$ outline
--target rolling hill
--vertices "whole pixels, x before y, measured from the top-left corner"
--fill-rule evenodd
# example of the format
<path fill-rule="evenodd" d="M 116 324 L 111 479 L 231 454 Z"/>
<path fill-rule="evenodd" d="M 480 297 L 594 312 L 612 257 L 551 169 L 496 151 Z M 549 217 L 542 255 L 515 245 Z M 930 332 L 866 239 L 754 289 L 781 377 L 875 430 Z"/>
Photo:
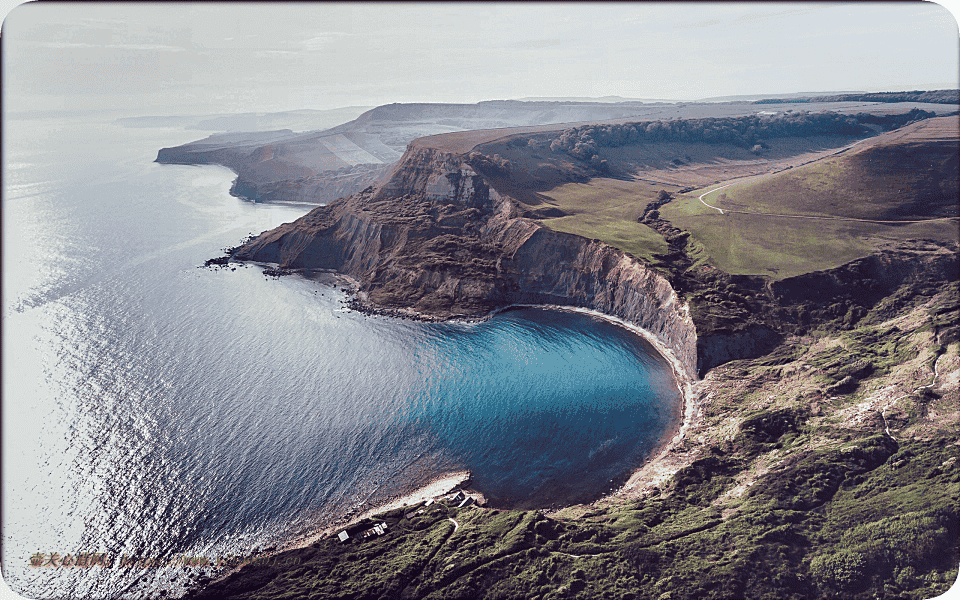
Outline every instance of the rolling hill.
<path fill-rule="evenodd" d="M 515 127 L 435 135 L 414 140 L 376 184 L 245 242 L 217 261 L 276 263 L 273 274 L 334 270 L 354 287 L 353 309 L 376 314 L 427 319 L 481 317 L 516 303 L 570 305 L 599 311 L 645 329 L 672 363 L 685 398 L 684 419 L 677 434 L 658 456 L 639 467 L 623 488 L 590 505 L 526 511 L 461 504 L 449 497 L 398 508 L 349 524 L 346 542 L 332 534 L 273 555 L 245 557 L 238 571 L 189 593 L 188 598 L 605 598 L 667 600 L 714 598 L 928 598 L 943 592 L 957 579 L 960 487 L 960 307 L 958 303 L 957 118 L 889 108 L 871 113 L 791 113 Z M 367 538 L 356 534 L 383 525 L 387 533 Z"/>

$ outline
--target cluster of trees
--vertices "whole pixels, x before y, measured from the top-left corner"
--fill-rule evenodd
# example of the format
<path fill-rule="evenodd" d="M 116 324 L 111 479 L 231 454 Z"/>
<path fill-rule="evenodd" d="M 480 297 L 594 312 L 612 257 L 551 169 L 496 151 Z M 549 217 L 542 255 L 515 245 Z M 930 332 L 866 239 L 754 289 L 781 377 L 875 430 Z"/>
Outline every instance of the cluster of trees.
<path fill-rule="evenodd" d="M 879 115 L 861 112 L 856 115 L 857 120 L 861 123 L 865 124 L 878 125 L 885 130 L 890 130 L 898 128 L 915 121 L 935 117 L 936 113 L 915 108 L 906 113 L 891 115 Z"/>
<path fill-rule="evenodd" d="M 605 169 L 606 161 L 600 156 L 599 149 L 605 147 L 617 147 L 662 141 L 681 142 L 724 143 L 754 149 L 766 139 L 777 137 L 804 137 L 816 135 L 861 135 L 870 131 L 866 124 L 879 125 L 886 129 L 898 127 L 908 122 L 935 116 L 935 113 L 915 109 L 905 114 L 880 116 L 867 114 L 847 115 L 831 112 L 811 113 L 803 111 L 780 114 L 629 123 L 619 124 L 588 125 L 565 130 L 549 144 L 552 151 L 566 153 L 576 158 L 589 162 L 596 168 Z"/>
<path fill-rule="evenodd" d="M 476 171 L 489 173 L 492 172 L 503 174 L 508 173 L 512 166 L 510 161 L 502 157 L 498 154 L 493 154 L 492 156 L 488 156 L 476 151 L 472 151 L 468 156 L 467 163 L 471 165 Z"/>
<path fill-rule="evenodd" d="M 866 102 L 885 102 L 889 103 L 902 102 L 916 102 L 946 104 L 960 104 L 960 90 L 952 90 L 918 91 L 843 94 L 795 99 L 779 99 L 775 98 L 759 100 L 755 104 L 796 103 L 853 101 Z"/>

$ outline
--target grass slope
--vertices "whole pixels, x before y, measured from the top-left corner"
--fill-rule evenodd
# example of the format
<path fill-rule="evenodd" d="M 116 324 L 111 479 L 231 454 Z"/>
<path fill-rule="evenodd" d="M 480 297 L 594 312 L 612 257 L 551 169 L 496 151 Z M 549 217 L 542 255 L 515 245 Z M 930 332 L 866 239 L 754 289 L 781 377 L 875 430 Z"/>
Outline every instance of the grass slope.
<path fill-rule="evenodd" d="M 729 213 L 722 215 L 700 203 L 695 196 L 687 195 L 673 201 L 661 208 L 661 215 L 675 225 L 691 233 L 692 241 L 703 249 L 705 261 L 733 275 L 767 275 L 779 279 L 836 267 L 869 254 L 883 241 L 920 239 L 957 240 L 958 234 L 956 222 L 942 221 L 896 225 L 842 221 L 796 219 L 758 215 Z"/>
<path fill-rule="evenodd" d="M 668 249 L 667 243 L 659 233 L 638 221 L 648 203 L 656 199 L 658 193 L 664 186 L 641 181 L 628 181 L 606 178 L 596 178 L 587 183 L 568 183 L 541 194 L 552 201 L 553 205 L 565 212 L 567 216 L 544 219 L 543 223 L 551 229 L 597 239 L 632 255 L 650 262 L 655 262 L 654 253 L 665 253 Z"/>
<path fill-rule="evenodd" d="M 906 221 L 954 217 L 958 215 L 956 124 L 952 118 L 928 120 L 889 134 L 861 149 L 769 176 L 752 177 L 706 195 L 703 200 L 725 211 L 723 215 L 698 200 L 705 189 L 683 194 L 660 210 L 662 216 L 684 230 L 701 246 L 712 264 L 731 274 L 769 275 L 776 279 L 832 268 L 868 254 L 882 241 L 916 239 L 957 240 L 958 220 L 932 220 L 912 224 Z M 886 221 L 904 221 L 900 224 L 828 219 L 832 217 Z M 819 217 L 808 219 L 776 215 Z"/>

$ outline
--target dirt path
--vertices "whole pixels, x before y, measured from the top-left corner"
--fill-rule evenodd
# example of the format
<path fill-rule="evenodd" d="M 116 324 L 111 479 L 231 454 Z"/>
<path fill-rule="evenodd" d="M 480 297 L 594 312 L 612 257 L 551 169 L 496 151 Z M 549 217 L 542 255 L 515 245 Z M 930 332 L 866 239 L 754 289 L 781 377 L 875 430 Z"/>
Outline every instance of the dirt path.
<path fill-rule="evenodd" d="M 703 193 L 698 198 L 700 202 L 709 208 L 716 210 L 722 215 L 724 214 L 724 211 L 718 207 L 709 204 L 704 200 L 704 196 L 722 190 L 734 184 L 730 183 L 725 185 Z"/>
<path fill-rule="evenodd" d="M 700 202 L 712 209 L 719 211 L 721 215 L 728 213 L 733 214 L 740 214 L 797 219 L 816 220 L 858 222 L 884 224 L 900 224 L 921 223 L 943 221 L 952 221 L 960 218 L 956 216 L 914 220 L 883 220 L 863 219 L 847 217 L 829 216 L 800 215 L 726 209 L 722 209 L 718 207 L 711 205 L 704 201 L 703 197 L 709 194 L 729 187 L 734 184 L 731 183 L 702 194 L 699 198 Z"/>
<path fill-rule="evenodd" d="M 736 214 L 744 214 L 775 217 L 814 220 L 842 221 L 887 224 L 905 224 L 955 220 L 959 217 L 945 217 L 915 220 L 884 220 L 862 219 L 848 217 L 828 216 L 798 215 L 727 209 L 722 209 L 705 201 L 705 197 L 739 183 L 743 183 L 752 179 L 759 180 L 779 174 L 786 169 L 782 169 L 777 171 L 765 174 L 743 177 L 702 193 L 698 198 L 703 205 L 717 211 L 722 215 L 727 213 Z M 830 154 L 804 164 L 812 164 L 845 152 L 854 146 L 870 139 L 866 138 L 843 147 Z"/>
<path fill-rule="evenodd" d="M 448 520 L 454 524 L 454 529 L 452 533 L 451 534 L 456 532 L 459 527 L 459 523 L 455 520 L 453 518 L 449 518 L 446 520 Z"/>

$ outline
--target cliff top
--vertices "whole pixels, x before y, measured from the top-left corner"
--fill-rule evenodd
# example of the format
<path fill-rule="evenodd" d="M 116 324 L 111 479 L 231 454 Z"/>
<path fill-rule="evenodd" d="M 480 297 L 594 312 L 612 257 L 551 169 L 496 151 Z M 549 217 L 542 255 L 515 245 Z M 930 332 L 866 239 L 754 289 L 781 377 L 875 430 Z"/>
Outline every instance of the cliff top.
<path fill-rule="evenodd" d="M 425 136 L 412 141 L 411 144 L 419 147 L 430 148 L 452 153 L 461 154 L 469 152 L 482 144 L 488 143 L 519 134 L 561 132 L 566 129 L 595 123 L 591 122 L 576 122 L 555 124 L 463 131 Z"/>

